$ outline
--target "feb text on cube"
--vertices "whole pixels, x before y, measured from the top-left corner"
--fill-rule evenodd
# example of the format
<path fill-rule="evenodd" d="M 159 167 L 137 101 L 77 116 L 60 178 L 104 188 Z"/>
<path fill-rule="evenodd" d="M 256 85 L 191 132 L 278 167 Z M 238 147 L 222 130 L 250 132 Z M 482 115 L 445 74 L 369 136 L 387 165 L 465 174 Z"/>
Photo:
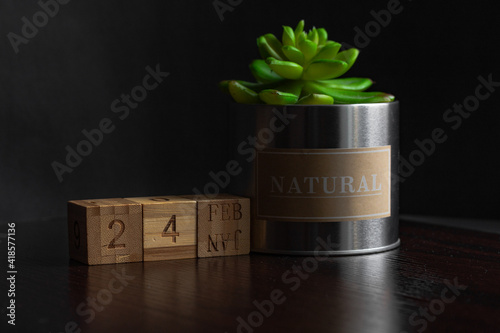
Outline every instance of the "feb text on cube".
<path fill-rule="evenodd" d="M 220 194 L 213 197 L 206 197 L 194 195 L 184 196 L 183 197 L 196 200 L 198 205 L 197 210 L 197 227 L 198 257 L 211 257 L 249 254 L 250 250 L 250 200 L 247 198 L 226 194 Z"/>

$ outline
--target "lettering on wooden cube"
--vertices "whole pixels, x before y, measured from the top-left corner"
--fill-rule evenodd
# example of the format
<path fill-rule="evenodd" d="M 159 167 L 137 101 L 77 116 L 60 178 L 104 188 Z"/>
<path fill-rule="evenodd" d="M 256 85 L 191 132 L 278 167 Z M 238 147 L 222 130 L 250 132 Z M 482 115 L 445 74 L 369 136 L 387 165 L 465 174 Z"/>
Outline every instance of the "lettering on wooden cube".
<path fill-rule="evenodd" d="M 143 254 L 142 245 L 142 208 L 140 204 L 119 198 L 109 199 L 77 200 L 68 202 L 68 229 L 70 257 L 81 262 L 91 265 L 142 261 Z"/>
<path fill-rule="evenodd" d="M 213 198 L 202 197 L 194 195 L 182 197 L 198 200 L 197 218 L 198 222 L 198 230 L 197 234 L 198 244 L 198 257 L 211 257 L 248 254 L 250 251 L 250 199 L 226 194 L 220 194 Z"/>
<path fill-rule="evenodd" d="M 162 196 L 160 197 L 149 197 L 127 198 L 128 200 L 142 204 L 143 214 L 143 241 L 144 261 L 150 261 L 176 259 L 197 258 L 196 231 L 197 231 L 196 216 L 196 201 L 176 196 Z"/>

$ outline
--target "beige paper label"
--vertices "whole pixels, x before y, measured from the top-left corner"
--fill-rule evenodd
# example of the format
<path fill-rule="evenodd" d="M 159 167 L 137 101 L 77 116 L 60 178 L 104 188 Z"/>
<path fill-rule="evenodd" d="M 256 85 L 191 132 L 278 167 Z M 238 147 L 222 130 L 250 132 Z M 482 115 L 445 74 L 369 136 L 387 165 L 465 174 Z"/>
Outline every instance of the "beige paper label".
<path fill-rule="evenodd" d="M 391 179 L 390 175 L 391 165 L 391 146 L 380 147 L 340 149 L 266 149 L 258 153 L 256 167 L 257 218 L 287 221 L 324 222 L 363 220 L 390 216 L 391 209 L 390 205 Z"/>

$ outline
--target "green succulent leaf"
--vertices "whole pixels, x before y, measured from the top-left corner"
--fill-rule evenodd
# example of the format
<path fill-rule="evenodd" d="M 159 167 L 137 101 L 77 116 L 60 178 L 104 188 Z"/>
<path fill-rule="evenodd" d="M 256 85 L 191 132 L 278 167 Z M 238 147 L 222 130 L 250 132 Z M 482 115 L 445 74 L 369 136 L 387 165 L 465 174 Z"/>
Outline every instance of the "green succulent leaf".
<path fill-rule="evenodd" d="M 347 63 L 348 65 L 346 72 L 350 69 L 356 60 L 359 54 L 359 50 L 355 48 L 352 48 L 338 53 L 335 57 L 335 59 L 343 61 Z"/>
<path fill-rule="evenodd" d="M 294 62 L 300 65 L 304 65 L 304 56 L 302 52 L 297 48 L 293 46 L 285 45 L 282 49 L 283 52 L 288 59 L 289 60 Z"/>
<path fill-rule="evenodd" d="M 229 81 L 228 86 L 229 92 L 233 98 L 237 103 L 248 104 L 256 104 L 261 102 L 258 93 L 233 80 L 234 81 Z"/>
<path fill-rule="evenodd" d="M 307 40 L 307 33 L 304 31 L 296 37 L 296 47 L 300 48 L 299 46 L 301 42 L 304 42 L 302 41 Z"/>
<path fill-rule="evenodd" d="M 265 89 L 267 90 L 262 90 L 259 94 L 260 99 L 266 103 L 266 104 L 279 105 L 295 104 L 299 97 L 293 94 L 273 89 Z"/>
<path fill-rule="evenodd" d="M 297 104 L 318 105 L 327 105 L 334 104 L 334 100 L 331 96 L 322 94 L 314 94 L 314 93 L 305 96 L 298 100 Z"/>
<path fill-rule="evenodd" d="M 373 83 L 372 79 L 366 78 L 361 78 L 354 77 L 350 78 L 340 78 L 328 80 L 321 80 L 315 81 L 318 83 L 330 88 L 342 89 L 347 90 L 353 90 L 362 91 L 370 87 Z"/>
<path fill-rule="evenodd" d="M 305 40 L 300 41 L 298 47 L 300 51 L 304 54 L 304 61 L 307 62 L 314 57 L 317 51 L 317 44 L 307 39 L 303 39 Z"/>
<path fill-rule="evenodd" d="M 297 25 L 294 31 L 294 32 L 296 43 L 295 47 L 296 46 L 298 45 L 297 42 L 300 35 L 302 35 L 304 29 L 305 23 L 304 19 L 303 21 L 302 19 Z"/>
<path fill-rule="evenodd" d="M 301 80 L 286 80 L 276 85 L 273 88 L 282 92 L 290 93 L 296 95 L 296 96 L 300 96 L 303 88 L 304 82 Z"/>
<path fill-rule="evenodd" d="M 313 62 L 304 70 L 302 79 L 307 80 L 323 80 L 335 78 L 345 73 L 347 65 L 344 61 L 336 60 L 317 60 Z"/>
<path fill-rule="evenodd" d="M 312 61 L 325 59 L 326 60 L 333 60 L 337 55 L 337 54 L 341 47 L 341 44 L 333 41 L 328 41 L 318 52 L 314 58 L 313 57 Z"/>
<path fill-rule="evenodd" d="M 284 80 L 284 78 L 280 76 L 270 68 L 268 64 L 262 59 L 255 59 L 249 66 L 250 70 L 252 74 L 259 83 L 269 83 L 278 82 Z"/>
<path fill-rule="evenodd" d="M 389 102 L 394 101 L 395 97 L 393 95 L 381 92 L 365 92 L 349 90 L 339 89 L 327 87 L 318 83 L 309 81 L 304 85 L 304 90 L 311 93 L 318 93 L 328 95 L 334 98 L 335 102 L 340 104 L 363 103 L 374 103 Z"/>
<path fill-rule="evenodd" d="M 295 46 L 295 36 L 294 32 L 292 28 L 288 26 L 283 26 L 283 30 L 282 43 L 284 46 Z"/>
<path fill-rule="evenodd" d="M 278 56 L 278 55 L 274 53 L 270 46 L 268 44 L 264 36 L 261 36 L 257 38 L 257 44 L 261 57 L 264 59 L 270 56 L 274 55 Z"/>
<path fill-rule="evenodd" d="M 299 80 L 302 75 L 303 67 L 298 64 L 294 62 L 288 61 L 283 61 L 275 59 L 276 58 L 268 57 L 266 62 L 272 70 L 282 77 L 287 79 L 294 80 Z"/>
<path fill-rule="evenodd" d="M 319 41 L 318 40 L 318 45 L 325 45 L 328 39 L 328 35 L 327 31 L 323 28 L 318 28 L 317 30 Z"/>
<path fill-rule="evenodd" d="M 316 28 L 314 28 L 310 30 L 308 34 L 307 39 L 311 41 L 317 45 L 318 45 L 319 39 L 318 33 Z"/>
<path fill-rule="evenodd" d="M 220 82 L 219 82 L 218 86 L 221 91 L 225 93 L 229 94 L 229 90 L 228 85 L 231 80 L 224 80 Z"/>
<path fill-rule="evenodd" d="M 278 83 L 262 83 L 252 82 L 240 80 L 224 80 L 219 83 L 219 88 L 225 93 L 230 94 L 229 89 L 229 82 L 234 81 L 235 81 L 244 86 L 256 92 L 259 92 L 264 89 L 268 89 L 274 87 Z"/>
<path fill-rule="evenodd" d="M 268 44 L 279 56 L 277 59 L 282 60 L 284 60 L 284 55 L 281 50 L 283 45 L 281 42 L 274 34 L 268 33 L 269 34 L 265 34 L 264 36 Z"/>
<path fill-rule="evenodd" d="M 359 49 L 353 48 L 341 51 L 341 44 L 328 39 L 328 32 L 323 28 L 312 28 L 308 32 L 304 31 L 305 21 L 300 20 L 294 30 L 291 26 L 284 26 L 280 41 L 274 34 L 269 33 L 257 38 L 257 44 L 262 59 L 253 60 L 249 66 L 251 72 L 257 82 L 253 82 L 238 80 L 227 80 L 219 82 L 219 88 L 232 96 L 234 100 L 240 103 L 262 103 L 282 105 L 287 104 L 305 104 L 314 105 L 340 103 L 366 103 L 389 102 L 395 99 L 393 95 L 381 92 L 364 92 L 373 85 L 372 79 L 359 77 L 341 78 L 354 64 L 359 54 Z"/>
<path fill-rule="evenodd" d="M 283 61 L 284 55 L 281 50 L 282 46 L 281 41 L 277 40 L 275 36 L 271 34 L 267 34 L 262 36 L 257 39 L 257 43 L 261 57 L 265 59 L 268 57 L 274 57 Z"/>

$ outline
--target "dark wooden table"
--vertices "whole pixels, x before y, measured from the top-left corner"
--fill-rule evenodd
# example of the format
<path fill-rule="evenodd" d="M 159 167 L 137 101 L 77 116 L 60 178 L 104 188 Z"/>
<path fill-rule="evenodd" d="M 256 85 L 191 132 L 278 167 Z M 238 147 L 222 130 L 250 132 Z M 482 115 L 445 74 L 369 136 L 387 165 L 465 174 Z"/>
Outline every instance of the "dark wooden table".
<path fill-rule="evenodd" d="M 131 332 L 387 332 L 500 332 L 500 234 L 495 234 L 413 222 L 402 220 L 400 235 L 402 244 L 399 249 L 377 254 L 327 258 L 299 257 L 253 254 L 246 256 L 92 266 L 86 266 L 70 260 L 67 254 L 66 223 L 62 220 L 16 225 L 16 327 L 7 325 L 7 279 L 2 279 L 2 332 Z M 6 253 L 6 238 L 1 238 L 2 253 Z M 8 268 L 2 264 L 4 274 Z"/>

